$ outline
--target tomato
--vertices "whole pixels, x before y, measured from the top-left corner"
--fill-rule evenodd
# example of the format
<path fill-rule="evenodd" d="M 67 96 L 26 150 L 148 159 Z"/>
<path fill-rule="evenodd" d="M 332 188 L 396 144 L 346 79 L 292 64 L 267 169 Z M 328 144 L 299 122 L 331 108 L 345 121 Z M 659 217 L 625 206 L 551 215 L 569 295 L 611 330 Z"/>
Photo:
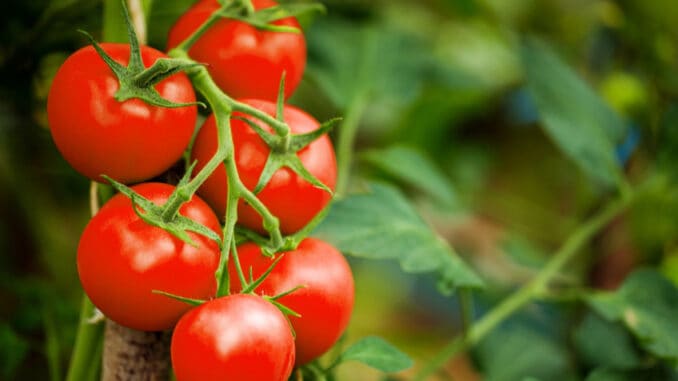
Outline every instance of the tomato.
<path fill-rule="evenodd" d="M 306 62 L 306 43 L 303 33 L 277 32 L 260 30 L 241 21 L 222 19 L 217 22 L 207 31 L 200 38 L 189 50 L 189 54 L 193 59 L 206 64 L 211 75 L 219 87 L 226 93 L 235 98 L 251 97 L 272 100 L 276 100 L 282 72 L 286 74 L 284 95 L 289 98 L 301 80 Z M 168 49 L 175 47 L 196 30 L 220 6 L 216 0 L 204 0 L 197 3 L 181 16 L 171 29 L 168 38 Z M 253 0 L 253 6 L 258 10 L 274 6 L 278 4 L 271 0 Z M 301 28 L 293 16 L 273 22 L 277 25 Z"/>
<path fill-rule="evenodd" d="M 284 253 L 282 258 L 264 281 L 255 291 L 260 294 L 274 296 L 299 286 L 303 287 L 277 300 L 302 316 L 289 318 L 296 333 L 296 362 L 298 366 L 309 362 L 326 352 L 337 341 L 348 325 L 354 304 L 354 282 L 350 267 L 344 257 L 336 248 L 321 240 L 307 237 L 295 250 Z M 238 247 L 238 255 L 244 274 L 249 274 L 250 270 L 255 278 L 264 273 L 271 265 L 273 259 L 263 256 L 258 246 L 252 243 L 247 243 Z M 238 292 L 241 288 L 235 267 L 232 262 L 229 266 L 230 284 L 232 291 Z"/>
<path fill-rule="evenodd" d="M 249 380 L 286 381 L 291 374 L 294 364 L 294 339 L 287 321 L 281 312 L 269 302 L 258 296 L 247 294 L 239 294 L 224 297 L 209 301 L 187 313 L 178 323 L 173 333 L 171 345 L 171 358 L 177 381 L 198 381 Z"/>
<path fill-rule="evenodd" d="M 179 159 L 190 142 L 197 118 L 197 110 L 195 106 L 172 108 L 152 106 L 139 99 L 132 99 L 120 102 L 113 97 L 119 86 L 118 79 L 91 45 L 75 52 L 65 61 L 56 74 L 48 96 L 47 111 L 51 133 L 58 149 L 65 158 L 78 172 L 95 181 L 103 181 L 100 175 L 105 174 L 123 183 L 133 183 L 156 176 L 170 167 Z M 195 102 L 195 93 L 187 76 L 181 73 L 168 77 L 154 86 L 162 98 L 178 103 Z M 102 47 L 117 63 L 127 66 L 130 49 L 128 44 L 102 43 Z M 144 45 L 141 49 L 143 62 L 146 67 L 150 66 L 158 59 L 167 55 Z"/>
<path fill-rule="evenodd" d="M 288 168 L 280 168 L 257 196 L 280 221 L 281 231 L 286 234 L 296 232 L 307 224 L 332 198 L 328 192 L 316 187 Z M 241 180 L 248 189 L 254 189 L 264 168 L 270 149 L 254 130 L 246 122 L 233 118 L 231 122 L 236 164 Z M 335 154 L 328 136 L 324 135 L 296 153 L 306 169 L 331 189 L 334 189 L 337 175 Z M 196 172 L 206 164 L 216 151 L 217 145 L 216 123 L 214 116 L 209 116 L 198 134 L 192 150 L 192 159 L 198 162 Z M 224 216 L 227 193 L 226 169 L 222 167 L 214 172 L 202 186 L 198 192 L 215 210 L 219 216 Z M 298 134 L 310 132 L 318 128 L 319 124 L 313 117 L 294 107 L 287 105 L 284 110 L 284 118 L 293 133 Z M 263 233 L 262 220 L 255 210 L 244 203 L 240 203 L 238 213 L 238 223 Z M 273 102 L 258 100 L 242 101 L 271 115 L 275 115 L 276 106 Z M 253 121 L 252 117 L 234 112 L 234 117 L 245 117 Z M 257 122 L 263 129 L 272 130 L 267 125 Z"/>
<path fill-rule="evenodd" d="M 83 288 L 93 303 L 108 317 L 121 325 L 138 330 L 153 331 L 170 329 L 191 306 L 165 296 L 152 293 L 155 289 L 190 298 L 205 299 L 215 296 L 216 282 L 214 274 L 218 266 L 220 254 L 218 246 L 215 242 L 201 235 L 188 233 L 197 246 L 190 245 L 161 229 L 147 224 L 134 211 L 131 200 L 119 193 L 111 198 L 91 220 L 86 227 L 79 242 L 77 257 L 78 271 Z M 220 230 L 218 219 L 204 201 L 195 196 L 180 208 L 179 213 L 217 232 Z M 166 184 L 156 183 L 144 183 L 131 188 L 156 204 L 163 204 L 175 187 Z"/>

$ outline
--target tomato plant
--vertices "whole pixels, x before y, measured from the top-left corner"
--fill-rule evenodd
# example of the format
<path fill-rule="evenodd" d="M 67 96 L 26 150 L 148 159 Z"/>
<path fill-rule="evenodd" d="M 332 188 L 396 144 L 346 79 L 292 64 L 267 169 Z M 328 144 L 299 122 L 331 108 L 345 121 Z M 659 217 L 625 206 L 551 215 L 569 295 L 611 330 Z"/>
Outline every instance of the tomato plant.
<path fill-rule="evenodd" d="M 185 314 L 176 326 L 172 337 L 171 352 L 172 362 L 177 381 L 263 380 L 284 381 L 290 376 L 294 365 L 294 340 L 288 323 L 283 314 L 273 305 L 259 296 L 241 294 L 228 296 L 209 301 Z"/>
<path fill-rule="evenodd" d="M 331 200 L 331 194 L 324 190 L 313 185 L 289 168 L 284 167 L 277 170 L 268 183 L 257 196 L 280 221 L 280 228 L 283 233 L 292 233 L 302 228 Z M 249 124 L 239 118 L 247 118 L 269 132 L 270 127 L 242 113 L 234 113 L 231 123 L 233 138 L 235 161 L 241 179 L 245 186 L 251 190 L 255 188 L 268 159 L 271 149 L 260 137 Z M 334 150 L 328 136 L 324 135 L 296 153 L 305 168 L 321 182 L 333 190 L 336 182 L 336 163 Z M 226 171 L 223 166 L 207 179 L 198 192 L 214 209 L 219 216 L 223 216 L 226 207 L 227 191 L 227 182 Z M 215 117 L 208 117 L 196 138 L 192 153 L 192 160 L 197 160 L 197 170 L 201 169 L 214 154 L 217 148 L 217 134 Z M 303 111 L 293 106 L 287 105 L 284 109 L 283 117 L 293 134 L 307 133 L 318 129 L 319 125 L 315 119 Z M 261 216 L 250 206 L 244 203 L 239 203 L 238 222 L 246 227 L 263 232 Z M 268 101 L 248 99 L 242 102 L 274 116 L 277 105 Z"/>
<path fill-rule="evenodd" d="M 289 97 L 301 80 L 306 62 L 306 43 L 303 34 L 288 32 L 284 33 L 262 30 L 241 21 L 225 19 L 221 19 L 200 37 L 190 49 L 189 53 L 192 58 L 208 65 L 208 70 L 217 84 L 229 95 L 236 98 L 252 97 L 273 100 L 277 98 L 279 85 L 283 72 L 286 77 L 284 95 Z M 172 48 L 188 37 L 221 6 L 216 0 L 202 0 L 183 14 L 170 31 L 168 39 L 168 48 Z M 294 16 L 275 21 L 273 25 L 294 27 L 300 30 L 300 26 Z M 275 6 L 277 2 L 270 0 L 253 0 L 254 9 L 259 10 Z"/>
<path fill-rule="evenodd" d="M 78 271 L 83 288 L 94 304 L 107 316 L 121 325 L 140 330 L 155 331 L 171 328 L 191 306 L 163 295 L 153 294 L 154 289 L 185 297 L 202 299 L 213 297 L 216 291 L 214 273 L 218 265 L 219 251 L 216 242 L 195 233 L 188 233 L 196 246 L 187 243 L 158 227 L 152 226 L 141 219 L 131 200 L 122 194 L 118 194 L 109 200 L 88 224 L 83 233 L 78 248 L 77 263 Z M 186 217 L 204 225 L 216 232 L 220 231 L 218 220 L 207 204 L 195 195 L 191 200 L 184 204 L 179 212 Z M 166 202 L 175 187 L 166 184 L 156 183 L 145 183 L 132 187 L 138 194 L 157 204 Z"/>
<path fill-rule="evenodd" d="M 119 101 L 115 98 L 120 86 L 118 78 L 92 46 L 87 46 L 75 52 L 65 61 L 56 74 L 48 95 L 47 111 L 51 133 L 57 147 L 63 156 L 78 172 L 95 181 L 104 181 L 100 176 L 104 174 L 123 183 L 133 183 L 153 177 L 165 171 L 179 159 L 188 145 L 195 126 L 197 111 L 195 106 L 172 108 L 151 105 L 138 98 Z M 185 74 L 179 73 L 166 78 L 155 85 L 155 89 L 161 97 L 176 103 L 195 103 L 195 93 L 189 80 Z M 130 44 L 105 43 L 100 46 L 116 62 L 122 65 L 128 64 L 130 55 Z M 167 55 L 153 48 L 141 46 L 141 55 L 144 65 L 149 66 Z"/>
<path fill-rule="evenodd" d="M 343 256 L 336 248 L 321 240 L 313 238 L 307 238 L 294 250 L 277 255 L 282 257 L 256 291 L 261 294 L 274 296 L 301 287 L 277 300 L 300 315 L 299 317 L 291 316 L 290 320 L 296 334 L 296 365 L 306 364 L 324 353 L 337 341 L 348 325 L 354 304 L 354 284 L 351 269 Z M 263 255 L 260 248 L 255 243 L 247 243 L 238 247 L 238 256 L 244 274 L 252 274 L 255 278 L 260 276 L 273 264 L 273 259 Z M 237 270 L 232 263 L 229 268 L 232 291 L 240 291 Z"/>

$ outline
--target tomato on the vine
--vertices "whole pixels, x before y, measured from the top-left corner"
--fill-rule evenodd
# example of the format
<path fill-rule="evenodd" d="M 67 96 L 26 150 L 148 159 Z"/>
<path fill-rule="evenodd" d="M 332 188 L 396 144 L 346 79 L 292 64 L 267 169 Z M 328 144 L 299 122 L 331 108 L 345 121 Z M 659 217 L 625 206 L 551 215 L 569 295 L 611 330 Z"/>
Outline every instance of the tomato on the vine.
<path fill-rule="evenodd" d="M 166 296 L 153 293 L 154 289 L 189 298 L 206 299 L 215 296 L 216 282 L 214 275 L 219 263 L 220 251 L 215 241 L 189 231 L 189 235 L 196 245 L 189 244 L 160 228 L 149 225 L 139 217 L 132 201 L 121 193 L 111 198 L 92 219 L 85 228 L 79 243 L 77 257 L 78 271 L 83 288 L 95 306 L 101 310 L 105 315 L 121 325 L 138 330 L 153 331 L 170 329 L 191 306 Z M 181 206 L 180 214 L 197 222 L 216 232 L 221 231 L 218 220 L 208 205 L 196 196 Z M 175 187 L 159 183 L 145 183 L 131 188 L 157 205 L 166 202 Z"/>
<path fill-rule="evenodd" d="M 283 256 L 263 282 L 256 290 L 258 294 L 273 296 L 301 287 L 293 292 L 276 300 L 302 316 L 289 318 L 296 333 L 296 366 L 305 364 L 325 353 L 337 341 L 348 325 L 354 304 L 354 283 L 351 270 L 343 255 L 334 247 L 320 239 L 308 238 L 300 243 L 296 250 L 278 254 Z M 238 257 L 244 274 L 252 274 L 255 278 L 260 276 L 273 264 L 273 259 L 263 255 L 259 247 L 253 243 L 247 243 L 237 247 Z M 237 272 L 232 260 L 229 269 L 231 291 L 236 292 L 241 289 Z"/>
<path fill-rule="evenodd" d="M 311 184 L 289 168 L 284 167 L 277 170 L 268 183 L 257 196 L 280 221 L 280 228 L 283 233 L 288 234 L 295 232 L 303 227 L 324 208 L 331 199 L 331 195 L 326 191 Z M 253 190 L 256 186 L 266 163 L 270 149 L 257 133 L 242 118 L 246 118 L 259 125 L 267 131 L 271 131 L 270 127 L 248 115 L 235 112 L 230 122 L 234 146 L 235 161 L 241 180 L 248 189 Z M 321 182 L 334 191 L 337 173 L 335 153 L 328 135 L 324 135 L 296 153 L 305 168 Z M 224 216 L 227 198 L 227 182 L 225 166 L 222 166 L 213 173 L 201 187 L 198 192 L 215 210 L 219 216 Z M 215 153 L 217 148 L 217 135 L 215 116 L 210 115 L 198 133 L 192 151 L 192 159 L 198 162 L 196 171 L 200 170 Z M 286 104 L 283 115 L 293 134 L 307 133 L 319 129 L 319 123 L 312 117 L 300 109 Z M 249 205 L 241 201 L 238 211 L 238 223 L 248 228 L 263 232 L 261 216 Z M 276 105 L 272 102 L 260 100 L 242 100 L 247 104 L 274 116 L 276 111 Z"/>
<path fill-rule="evenodd" d="M 47 110 L 50 129 L 56 145 L 63 156 L 78 172 L 95 181 L 105 181 L 100 177 L 103 173 L 122 183 L 133 183 L 151 178 L 168 169 L 179 159 L 190 142 L 197 117 L 197 110 L 195 105 L 175 108 L 167 108 L 150 105 L 136 98 L 120 102 L 113 97 L 119 87 L 119 80 L 91 45 L 74 52 L 61 66 L 55 76 L 48 97 Z M 195 93 L 187 76 L 181 72 L 156 83 L 155 88 L 161 97 L 176 103 L 195 103 Z M 130 44 L 102 43 L 101 47 L 119 64 L 127 65 L 130 54 Z M 141 46 L 142 62 L 147 67 L 167 55 L 150 47 Z"/>
<path fill-rule="evenodd" d="M 243 22 L 224 18 L 218 21 L 203 34 L 189 50 L 189 55 L 197 61 L 205 63 L 212 77 L 220 88 L 234 98 L 251 97 L 272 100 L 276 99 L 282 74 L 285 73 L 285 96 L 289 97 L 296 88 L 302 78 L 306 62 L 306 43 L 303 33 L 264 31 Z M 192 34 L 221 5 L 215 0 L 202 0 L 194 5 L 178 19 L 170 31 L 168 39 L 168 49 L 173 48 Z M 301 30 L 296 18 L 289 17 L 273 22 L 274 25 L 294 27 Z M 252 0 L 256 11 L 278 5 L 274 0 Z"/>
<path fill-rule="evenodd" d="M 294 364 L 294 339 L 288 322 L 280 311 L 268 301 L 256 295 L 239 294 L 223 297 L 209 301 L 195 308 L 184 315 L 174 329 L 171 346 L 171 355 L 174 372 L 178 381 L 264 380 L 269 381 L 286 381 L 292 372 Z"/>

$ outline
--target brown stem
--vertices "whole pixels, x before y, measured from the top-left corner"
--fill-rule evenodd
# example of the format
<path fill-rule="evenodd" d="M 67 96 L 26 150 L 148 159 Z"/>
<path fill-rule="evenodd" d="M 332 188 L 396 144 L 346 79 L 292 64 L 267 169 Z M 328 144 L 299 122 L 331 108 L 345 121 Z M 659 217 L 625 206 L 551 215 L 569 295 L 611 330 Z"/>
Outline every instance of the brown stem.
<path fill-rule="evenodd" d="M 119 325 L 107 319 L 106 323 L 102 373 L 101 381 L 165 381 L 169 380 L 170 362 L 169 344 L 171 336 L 171 331 L 153 332 L 148 332 L 133 330 Z"/>

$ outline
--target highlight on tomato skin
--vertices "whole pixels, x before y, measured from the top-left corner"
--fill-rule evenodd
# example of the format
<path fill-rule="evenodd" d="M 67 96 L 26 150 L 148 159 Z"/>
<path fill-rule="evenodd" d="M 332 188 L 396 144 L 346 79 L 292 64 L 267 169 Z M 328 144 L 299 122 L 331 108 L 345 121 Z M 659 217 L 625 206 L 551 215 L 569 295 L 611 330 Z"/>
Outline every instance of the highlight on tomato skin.
<path fill-rule="evenodd" d="M 73 53 L 58 69 L 49 91 L 47 103 L 47 112 L 50 131 L 57 148 L 69 164 L 77 171 L 92 180 L 105 183 L 101 175 L 106 175 L 120 182 L 128 184 L 146 180 L 161 174 L 178 161 L 189 144 L 197 119 L 197 109 L 195 105 L 173 108 L 153 106 L 135 98 L 120 102 L 113 97 L 119 88 L 119 80 L 92 46 L 87 46 Z M 191 103 L 197 100 L 191 83 L 185 73 L 176 73 L 153 86 L 161 97 L 176 103 Z M 110 55 L 113 60 L 124 66 L 128 64 L 130 53 L 130 44 L 100 43 L 102 49 Z M 167 57 L 164 53 L 147 46 L 141 46 L 142 62 L 149 68 L 157 59 Z"/>
<path fill-rule="evenodd" d="M 326 191 L 315 186 L 288 168 L 284 167 L 277 170 L 269 182 L 257 196 L 273 215 L 279 218 L 281 231 L 285 234 L 294 233 L 306 226 L 332 199 L 332 195 Z M 270 132 L 272 130 L 268 125 L 242 113 L 234 113 L 231 123 L 236 165 L 240 178 L 248 189 L 253 190 L 258 182 L 271 150 L 254 130 L 245 122 L 239 119 L 244 117 Z M 298 152 L 297 155 L 306 169 L 331 190 L 335 189 L 337 174 L 336 156 L 331 141 L 327 135 L 323 135 Z M 211 114 L 204 123 L 197 136 L 192 150 L 191 161 L 197 161 L 196 174 L 208 161 L 217 150 L 217 139 L 216 120 Z M 227 191 L 227 180 L 225 167 L 221 166 L 203 183 L 198 192 L 214 209 L 218 216 L 224 216 L 226 207 Z M 290 105 L 285 105 L 283 115 L 293 134 L 300 134 L 310 132 L 319 128 L 319 122 L 302 110 Z M 250 206 L 241 201 L 238 208 L 238 223 L 250 229 L 264 233 L 261 216 Z M 263 111 L 272 116 L 277 112 L 275 103 L 263 100 L 245 99 L 242 102 Z"/>
<path fill-rule="evenodd" d="M 285 98 L 290 97 L 301 81 L 306 64 L 306 41 L 303 33 L 279 32 L 260 30 L 242 21 L 223 19 L 216 22 L 210 29 L 205 32 L 189 50 L 189 54 L 194 60 L 207 64 L 208 71 L 219 87 L 230 96 L 234 98 L 252 97 L 276 101 L 281 77 L 285 72 Z M 169 32 L 167 50 L 176 46 L 192 34 L 220 6 L 217 0 L 202 0 L 194 5 L 178 19 Z M 275 21 L 274 25 L 287 26 L 302 30 L 295 17 L 290 17 Z M 272 0 L 252 0 L 255 10 L 265 9 L 278 4 Z"/>
<path fill-rule="evenodd" d="M 194 299 L 207 299 L 215 296 L 216 282 L 214 275 L 219 263 L 220 251 L 216 242 L 204 236 L 189 232 L 190 237 L 197 246 L 190 245 L 160 228 L 149 225 L 137 215 L 130 199 L 118 193 L 108 201 L 90 221 L 81 236 L 77 253 L 77 267 L 82 287 L 92 302 L 105 315 L 122 326 L 143 331 L 157 331 L 170 329 L 191 306 L 166 296 L 152 293 L 156 290 Z M 178 210 L 182 215 L 199 223 L 218 233 L 220 229 L 219 221 L 208 205 L 196 195 Z M 159 183 L 144 183 L 131 188 L 157 205 L 166 202 L 174 189 L 171 185 Z"/>
<path fill-rule="evenodd" d="M 289 318 L 296 334 L 296 365 L 301 366 L 321 356 L 335 344 L 348 326 L 354 305 L 354 281 L 350 266 L 344 257 L 338 250 L 328 243 L 316 238 L 305 238 L 295 250 L 279 254 L 283 256 L 260 286 L 254 291 L 259 294 L 273 296 L 301 287 L 288 295 L 281 297 L 277 301 L 301 315 L 300 317 L 290 316 Z M 237 248 L 238 257 L 244 274 L 252 273 L 255 278 L 260 276 L 273 264 L 273 259 L 263 255 L 260 248 L 255 243 L 244 243 Z M 230 263 L 229 267 L 231 292 L 241 291 L 238 275 L 234 264 Z"/>
<path fill-rule="evenodd" d="M 171 354 L 172 364 L 177 381 L 265 380 L 270 381 L 287 381 L 293 370 L 295 358 L 294 339 L 288 322 L 280 310 L 268 301 L 259 296 L 248 294 L 237 294 L 211 300 L 195 308 L 184 315 L 174 329 L 171 345 Z"/>

